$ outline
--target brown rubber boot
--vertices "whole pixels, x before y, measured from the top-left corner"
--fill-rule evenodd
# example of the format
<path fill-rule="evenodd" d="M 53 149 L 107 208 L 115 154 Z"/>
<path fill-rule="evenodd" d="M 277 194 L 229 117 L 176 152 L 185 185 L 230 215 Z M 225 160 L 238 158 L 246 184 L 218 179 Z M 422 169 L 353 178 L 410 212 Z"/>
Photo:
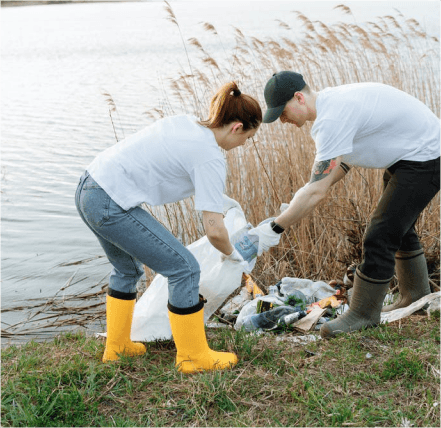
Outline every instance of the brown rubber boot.
<path fill-rule="evenodd" d="M 375 326 L 379 324 L 381 319 L 381 308 L 392 278 L 387 280 L 379 280 L 370 278 L 364 275 L 357 269 L 355 275 L 354 280 L 353 293 L 350 302 L 350 308 L 342 315 L 333 320 L 322 325 L 320 332 L 322 338 L 330 338 L 342 333 L 348 333 L 360 330 L 360 329 Z"/>
<path fill-rule="evenodd" d="M 398 280 L 398 287 L 400 295 L 394 303 L 383 307 L 382 312 L 387 312 L 408 306 L 421 298 L 431 293 L 428 278 L 427 265 L 423 249 L 408 252 L 402 251 L 396 252 L 396 273 Z"/>

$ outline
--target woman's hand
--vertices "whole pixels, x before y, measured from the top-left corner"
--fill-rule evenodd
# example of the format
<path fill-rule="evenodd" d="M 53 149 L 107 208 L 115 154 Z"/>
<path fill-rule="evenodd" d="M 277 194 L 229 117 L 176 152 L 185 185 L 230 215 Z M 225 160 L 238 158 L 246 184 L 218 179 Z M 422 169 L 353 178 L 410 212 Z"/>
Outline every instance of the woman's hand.
<path fill-rule="evenodd" d="M 234 249 L 232 253 L 228 255 L 222 254 L 221 255 L 221 260 L 223 261 L 227 260 L 237 263 L 235 262 L 239 263 L 244 262 L 244 260 L 242 256 L 237 250 L 238 249 Z"/>

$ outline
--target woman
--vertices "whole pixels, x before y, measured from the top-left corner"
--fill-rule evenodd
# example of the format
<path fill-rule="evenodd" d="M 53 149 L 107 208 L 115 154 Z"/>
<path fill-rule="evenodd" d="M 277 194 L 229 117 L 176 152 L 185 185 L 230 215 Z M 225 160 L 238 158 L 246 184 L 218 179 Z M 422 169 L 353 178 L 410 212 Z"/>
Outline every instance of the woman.
<path fill-rule="evenodd" d="M 143 273 L 142 264 L 168 278 L 169 296 L 168 309 L 172 332 L 177 349 L 176 365 L 179 371 L 187 373 L 231 367 L 238 362 L 234 353 L 216 352 L 209 348 L 206 340 L 203 317 L 204 299 L 199 294 L 200 268 L 196 259 L 175 237 L 139 205 L 145 203 L 155 206 L 178 201 L 195 194 L 195 209 L 202 211 L 203 226 L 210 243 L 231 261 L 240 262 L 244 260 L 231 244 L 223 220 L 223 193 L 226 176 L 226 165 L 221 149 L 228 151 L 244 144 L 254 136 L 262 120 L 262 113 L 258 101 L 241 93 L 235 82 L 223 86 L 212 99 L 208 119 L 202 122 L 192 115 L 173 116 L 162 119 L 109 148 L 95 158 L 81 178 L 76 194 L 76 205 L 82 219 L 97 237 L 113 267 L 110 277 L 106 306 L 107 336 L 103 362 L 119 359 L 119 354 L 141 355 L 146 352 L 145 345 L 129 340 L 136 295 L 136 283 Z"/>

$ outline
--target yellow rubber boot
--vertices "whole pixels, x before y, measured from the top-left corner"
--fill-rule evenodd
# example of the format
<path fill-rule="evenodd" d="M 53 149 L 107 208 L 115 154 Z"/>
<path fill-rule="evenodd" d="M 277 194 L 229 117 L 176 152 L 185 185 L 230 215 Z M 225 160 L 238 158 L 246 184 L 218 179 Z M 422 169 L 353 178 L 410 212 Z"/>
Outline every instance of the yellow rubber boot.
<path fill-rule="evenodd" d="M 169 317 L 173 336 L 177 350 L 176 365 L 178 371 L 185 373 L 193 373 L 203 371 L 220 370 L 233 367 L 238 361 L 237 357 L 234 353 L 218 352 L 211 350 L 208 345 L 205 335 L 203 301 L 192 308 L 176 308 L 169 304 Z"/>
<path fill-rule="evenodd" d="M 135 343 L 130 340 L 131 327 L 135 303 L 135 299 L 127 300 L 117 298 L 107 295 L 106 309 L 107 325 L 107 335 L 106 346 L 102 360 L 103 362 L 119 360 L 121 354 L 132 356 L 145 354 L 146 350 L 145 346 L 140 343 Z"/>

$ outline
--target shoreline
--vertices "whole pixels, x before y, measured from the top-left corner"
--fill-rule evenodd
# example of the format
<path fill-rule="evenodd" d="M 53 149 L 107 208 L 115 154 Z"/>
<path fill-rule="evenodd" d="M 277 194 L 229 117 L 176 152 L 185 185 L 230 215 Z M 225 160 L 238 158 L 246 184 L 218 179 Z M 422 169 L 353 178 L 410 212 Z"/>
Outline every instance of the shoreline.
<path fill-rule="evenodd" d="M 151 0 L 63 0 L 57 1 L 59 0 L 49 1 L 25 1 L 1 1 L 1 7 L 17 7 L 43 5 L 63 4 L 86 3 L 106 3 L 127 2 L 151 2 Z"/>

